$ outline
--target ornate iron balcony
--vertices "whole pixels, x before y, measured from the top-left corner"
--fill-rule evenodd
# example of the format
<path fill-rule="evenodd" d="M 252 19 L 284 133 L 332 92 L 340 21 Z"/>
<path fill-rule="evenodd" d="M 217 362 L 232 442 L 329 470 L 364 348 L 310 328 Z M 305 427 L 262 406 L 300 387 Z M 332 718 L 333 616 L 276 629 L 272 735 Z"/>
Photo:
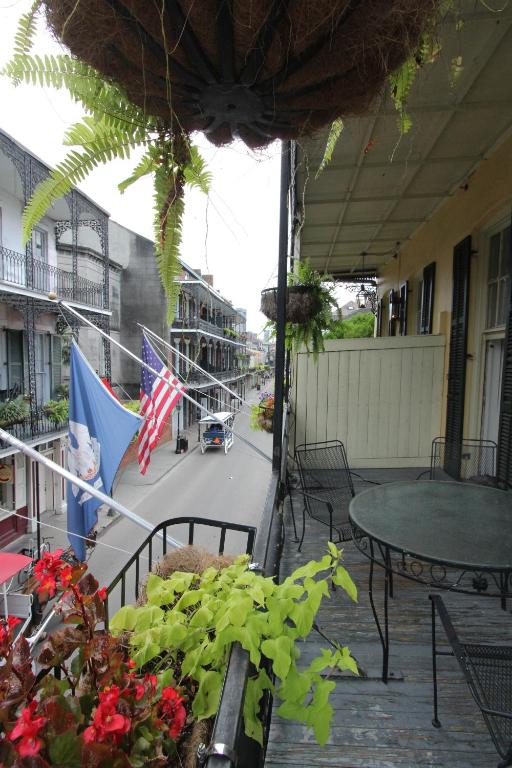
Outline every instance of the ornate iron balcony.
<path fill-rule="evenodd" d="M 56 422 L 48 417 L 39 405 L 35 410 L 33 425 L 29 414 L 23 421 L 2 427 L 8 432 L 19 439 L 24 441 L 34 439 L 44 435 L 66 431 L 68 427 L 68 421 Z M 0 440 L 0 449 L 10 447 L 7 442 Z"/>
<path fill-rule="evenodd" d="M 103 308 L 103 286 L 80 276 L 75 277 L 75 287 L 73 283 L 73 273 L 43 262 L 21 253 L 0 246 L 0 281 L 32 290 L 44 294 L 54 292 L 61 298 L 67 300 L 74 300 L 95 308 Z"/>

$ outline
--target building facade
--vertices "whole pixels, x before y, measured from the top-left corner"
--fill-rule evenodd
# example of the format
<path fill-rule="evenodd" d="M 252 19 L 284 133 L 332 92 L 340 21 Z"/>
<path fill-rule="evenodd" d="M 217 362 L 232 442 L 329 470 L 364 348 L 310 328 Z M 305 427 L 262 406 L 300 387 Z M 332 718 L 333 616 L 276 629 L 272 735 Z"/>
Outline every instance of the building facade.
<path fill-rule="evenodd" d="M 121 343 L 138 354 L 141 346 L 141 325 L 146 326 L 178 351 L 173 353 L 168 349 L 159 349 L 160 355 L 187 386 L 188 392 L 198 406 L 183 398 L 173 412 L 171 427 L 174 435 L 181 429 L 190 427 L 201 416 L 200 405 L 211 411 L 230 410 L 235 400 L 221 387 L 213 384 L 207 373 L 211 374 L 239 396 L 244 397 L 248 363 L 246 344 L 246 319 L 244 310 L 237 309 L 214 289 L 212 276 L 204 275 L 182 263 L 182 270 L 177 279 L 180 285 L 175 318 L 171 328 L 167 321 L 167 302 L 161 283 L 154 252 L 153 242 L 111 221 L 110 226 L 111 259 L 121 268 L 119 313 L 112 306 L 113 318 L 118 319 Z M 112 364 L 112 384 L 120 387 L 120 394 L 138 399 L 140 384 L 140 366 L 127 356 L 120 357 L 113 351 Z M 201 372 L 184 359 L 194 360 L 206 373 Z"/>
<path fill-rule="evenodd" d="M 50 415 L 48 402 L 66 396 L 66 370 L 72 333 L 80 337 L 80 344 L 100 374 L 110 376 L 111 363 L 109 345 L 102 343 L 98 334 L 91 330 L 80 330 L 69 314 L 65 316 L 54 299 L 55 295 L 68 302 L 108 333 L 110 326 L 110 270 L 108 244 L 108 214 L 80 192 L 73 190 L 54 204 L 35 229 L 28 244 L 22 245 L 22 215 L 24 207 L 39 183 L 48 177 L 50 168 L 4 132 L 0 133 L 0 425 L 61 465 L 64 461 L 64 441 L 68 421 L 59 421 Z M 46 510 L 62 511 L 65 493 L 62 480 L 9 446 L 8 442 L 0 442 L 0 547 L 5 547 L 23 533 L 34 530 L 34 520 Z"/>

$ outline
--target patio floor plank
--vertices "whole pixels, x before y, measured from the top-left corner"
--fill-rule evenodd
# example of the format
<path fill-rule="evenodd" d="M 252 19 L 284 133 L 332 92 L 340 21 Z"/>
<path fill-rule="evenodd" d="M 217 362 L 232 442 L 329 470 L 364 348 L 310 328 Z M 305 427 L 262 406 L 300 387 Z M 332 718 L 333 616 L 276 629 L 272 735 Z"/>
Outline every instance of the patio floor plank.
<path fill-rule="evenodd" d="M 273 715 L 265 764 L 266 768 L 288 768 L 293 765 L 309 768 L 496 768 L 499 759 L 481 715 L 472 698 L 455 661 L 449 658 L 439 659 L 439 712 L 442 728 L 434 729 L 432 725 L 432 694 L 429 589 L 400 577 L 395 577 L 395 596 L 390 602 L 390 669 L 394 676 L 386 686 L 380 681 L 382 654 L 367 594 L 369 562 L 349 541 L 344 546 L 344 563 L 358 587 L 359 601 L 355 605 L 339 590 L 322 607 L 318 617 L 319 626 L 327 636 L 349 646 L 368 677 L 338 676 L 336 689 L 330 698 L 334 711 L 329 741 L 325 747 L 319 747 L 311 734 L 301 726 Z M 465 639 L 495 642 L 510 642 L 511 614 L 501 610 L 498 600 L 442 593 L 459 633 Z M 286 539 L 281 565 L 281 579 L 300 565 L 323 554 L 326 546 L 327 528 L 309 519 L 302 553 L 297 552 L 288 506 L 285 516 Z M 420 470 L 358 470 L 366 478 L 382 483 L 416 478 Z M 302 644 L 301 657 L 305 663 L 327 643 L 315 632 Z M 383 572 L 377 568 L 377 601 L 382 594 Z M 355 492 L 371 485 L 358 481 Z M 297 498 L 296 513 L 300 508 Z"/>

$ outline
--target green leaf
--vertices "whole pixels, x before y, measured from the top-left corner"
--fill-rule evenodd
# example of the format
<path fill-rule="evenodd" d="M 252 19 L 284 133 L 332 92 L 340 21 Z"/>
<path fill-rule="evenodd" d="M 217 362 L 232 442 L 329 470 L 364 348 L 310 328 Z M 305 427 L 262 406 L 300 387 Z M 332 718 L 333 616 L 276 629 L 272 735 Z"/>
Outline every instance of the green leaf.
<path fill-rule="evenodd" d="M 298 722 L 306 722 L 308 711 L 306 707 L 291 701 L 285 701 L 277 708 L 277 714 L 282 717 L 289 720 L 295 720 Z"/>
<path fill-rule="evenodd" d="M 359 676 L 359 669 L 356 660 L 351 656 L 350 651 L 347 647 L 343 647 L 338 653 L 336 665 L 341 671 L 349 670 L 355 675 Z"/>
<path fill-rule="evenodd" d="M 244 711 L 243 709 L 245 731 L 246 735 L 255 740 L 261 745 L 263 745 L 263 727 L 260 718 L 260 705 L 261 699 L 265 690 L 269 690 L 273 691 L 274 687 L 270 679 L 263 668 L 256 678 L 250 677 L 247 682 L 247 684 L 244 701 Z"/>
<path fill-rule="evenodd" d="M 320 656 L 316 657 L 311 663 L 309 668 L 312 673 L 318 674 L 327 668 L 334 666 L 339 656 L 326 649 L 321 649 Z"/>
<path fill-rule="evenodd" d="M 326 704 L 321 707 L 314 707 L 310 706 L 308 709 L 308 725 L 312 726 L 314 731 L 315 737 L 318 743 L 323 746 L 327 743 L 330 731 L 330 725 L 333 713 L 333 709 L 330 704 Z"/>
<path fill-rule="evenodd" d="M 329 569 L 331 562 L 331 558 L 329 555 L 325 555 L 320 561 L 311 561 L 295 570 L 288 579 L 285 580 L 284 585 L 289 581 L 293 582 L 306 577 L 313 577 L 322 571 Z"/>
<path fill-rule="evenodd" d="M 222 685 L 222 677 L 219 672 L 212 670 L 206 671 L 202 670 L 199 676 L 199 687 L 193 702 L 192 709 L 193 715 L 200 720 L 214 716 L 218 709 Z"/>
<path fill-rule="evenodd" d="M 161 622 L 165 615 L 164 611 L 159 606 L 151 605 L 148 605 L 136 608 L 136 613 L 134 630 L 139 633 L 149 629 L 155 626 L 160 622 Z"/>
<path fill-rule="evenodd" d="M 190 621 L 190 627 L 196 627 L 209 628 L 213 615 L 212 611 L 207 607 L 203 605 L 194 613 Z"/>
<path fill-rule="evenodd" d="M 124 180 L 118 184 L 118 188 L 121 193 L 124 193 L 127 188 L 138 180 L 144 176 L 155 172 L 157 167 L 157 163 L 150 150 L 144 154 L 140 161 L 129 176 Z"/>
<path fill-rule="evenodd" d="M 295 667 L 291 667 L 290 671 L 287 677 L 281 685 L 278 691 L 279 698 L 288 701 L 303 704 L 305 698 L 312 686 L 313 680 L 312 675 L 307 672 L 299 672 Z"/>
<path fill-rule="evenodd" d="M 49 753 L 51 765 L 61 768 L 76 768 L 76 766 L 81 765 L 81 740 L 73 730 L 68 730 L 52 738 L 49 743 Z"/>
<path fill-rule="evenodd" d="M 123 631 L 128 630 L 130 631 L 134 629 L 137 616 L 137 609 L 133 606 L 128 605 L 119 609 L 109 622 L 109 628 L 112 634 L 116 635 Z"/>
<path fill-rule="evenodd" d="M 230 600 L 228 611 L 228 616 L 231 623 L 235 626 L 242 626 L 246 621 L 247 617 L 253 606 L 253 600 L 247 595 L 241 593 Z"/>
<path fill-rule="evenodd" d="M 292 660 L 292 651 L 293 641 L 288 637 L 282 636 L 275 639 L 268 639 L 262 642 L 261 647 L 263 654 L 273 662 L 272 667 L 273 671 L 282 681 L 288 673 Z"/>
<path fill-rule="evenodd" d="M 161 650 L 159 643 L 155 642 L 153 636 L 150 632 L 145 632 L 137 637 L 140 638 L 141 642 L 139 646 L 132 654 L 132 658 L 136 665 L 136 666 L 141 667 L 160 654 Z"/>
<path fill-rule="evenodd" d="M 307 637 L 311 631 L 316 613 L 308 600 L 305 600 L 295 605 L 289 616 L 296 625 L 299 637 Z"/>
<path fill-rule="evenodd" d="M 328 549 L 333 559 L 338 560 L 341 556 L 342 552 L 336 546 L 333 542 L 329 541 L 328 544 Z"/>
<path fill-rule="evenodd" d="M 322 159 L 315 176 L 315 179 L 317 179 L 326 166 L 330 163 L 338 140 L 343 130 L 344 125 L 341 118 L 337 118 L 332 123 L 330 127 L 328 136 Z"/>
<path fill-rule="evenodd" d="M 343 566 L 339 565 L 332 577 L 333 583 L 343 588 L 349 596 L 354 602 L 357 602 L 357 588 L 347 571 Z"/>
<path fill-rule="evenodd" d="M 184 592 L 179 600 L 176 605 L 176 610 L 184 611 L 188 608 L 196 605 L 201 602 L 205 594 L 203 590 L 194 590 L 186 591 Z"/>

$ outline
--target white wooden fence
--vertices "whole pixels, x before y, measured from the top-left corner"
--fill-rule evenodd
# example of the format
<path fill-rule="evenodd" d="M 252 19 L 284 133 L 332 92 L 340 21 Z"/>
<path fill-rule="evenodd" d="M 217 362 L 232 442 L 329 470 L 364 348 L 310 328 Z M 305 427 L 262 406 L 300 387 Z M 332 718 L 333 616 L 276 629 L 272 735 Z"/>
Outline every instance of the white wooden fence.
<path fill-rule="evenodd" d="M 432 438 L 443 434 L 441 419 L 444 377 L 445 337 L 428 335 L 326 341 L 325 349 L 316 362 L 303 351 L 293 359 L 290 400 L 292 411 L 290 453 L 297 444 L 337 439 L 345 443 L 351 467 L 384 467 L 429 466 Z"/>

